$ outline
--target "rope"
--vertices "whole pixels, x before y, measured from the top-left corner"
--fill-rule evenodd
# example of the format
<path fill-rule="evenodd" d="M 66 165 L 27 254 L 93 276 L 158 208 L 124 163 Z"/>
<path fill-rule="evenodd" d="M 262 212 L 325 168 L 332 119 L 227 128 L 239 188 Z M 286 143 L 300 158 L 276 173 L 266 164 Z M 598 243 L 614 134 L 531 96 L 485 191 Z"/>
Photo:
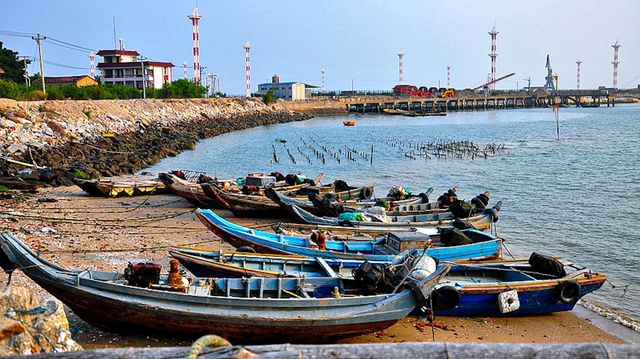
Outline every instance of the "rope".
<path fill-rule="evenodd" d="M 49 221 L 73 223 L 86 224 L 97 224 L 97 222 L 121 222 L 125 221 L 130 222 L 135 222 L 148 223 L 155 222 L 160 220 L 174 218 L 185 214 L 194 212 L 196 209 L 190 209 L 185 211 L 169 215 L 154 216 L 120 219 L 107 219 L 103 218 L 91 219 L 83 219 L 52 217 L 33 215 L 29 215 L 13 213 L 10 211 L 0 211 L 0 213 L 9 216 L 44 221 Z"/>
<path fill-rule="evenodd" d="M 496 237 L 502 240 L 502 246 L 507 252 L 512 259 L 516 259 L 512 254 L 504 243 L 504 240 L 502 238 Z"/>
<path fill-rule="evenodd" d="M 88 253 L 119 252 L 136 252 L 153 251 L 165 249 L 170 248 L 175 246 L 175 243 L 170 245 L 157 246 L 149 247 L 134 247 L 124 248 L 108 249 L 86 250 L 46 250 L 38 252 L 38 254 L 55 254 L 70 253 L 74 254 L 79 253 Z M 181 244 L 181 246 L 188 246 L 207 243 L 211 243 L 211 240 L 204 240 L 206 241 L 190 242 L 192 243 Z"/>
<path fill-rule="evenodd" d="M 80 213 L 103 214 L 111 214 L 126 213 L 131 212 L 138 209 L 148 201 L 144 201 L 143 203 L 132 208 L 120 211 L 104 211 L 100 210 L 96 211 L 88 211 L 86 207 L 73 207 L 55 208 L 39 207 L 37 208 L 45 209 L 49 212 L 62 213 Z M 173 201 L 157 204 L 147 204 L 144 208 L 158 208 L 163 207 L 183 201 L 184 200 L 180 198 L 180 199 Z M 104 209 L 115 208 L 120 209 L 125 206 L 109 206 L 99 207 Z"/>
<path fill-rule="evenodd" d="M 232 346 L 230 342 L 223 338 L 219 336 L 215 335 L 207 335 L 200 338 L 193 343 L 186 354 L 184 359 L 197 359 L 204 348 L 209 346 L 214 347 L 227 347 Z"/>

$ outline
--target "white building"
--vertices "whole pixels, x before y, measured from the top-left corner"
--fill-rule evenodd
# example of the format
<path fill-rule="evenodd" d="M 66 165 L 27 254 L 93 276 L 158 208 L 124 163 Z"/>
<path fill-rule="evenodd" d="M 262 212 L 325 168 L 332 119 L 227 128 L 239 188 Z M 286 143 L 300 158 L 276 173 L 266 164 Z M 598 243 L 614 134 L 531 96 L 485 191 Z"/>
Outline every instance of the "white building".
<path fill-rule="evenodd" d="M 97 68 L 101 71 L 101 75 L 100 79 L 103 84 L 114 84 L 135 87 L 142 89 L 142 72 L 144 67 L 146 75 L 146 88 L 152 88 L 161 89 L 165 83 L 171 83 L 172 79 L 172 68 L 175 66 L 170 62 L 148 61 L 141 62 L 137 59 L 139 52 L 131 50 L 118 49 L 116 50 L 100 50 L 97 55 L 102 56 L 104 61 L 97 64 Z"/>
<path fill-rule="evenodd" d="M 317 86 L 310 85 L 300 82 L 279 82 L 279 78 L 278 75 L 274 75 L 271 83 L 258 84 L 258 94 L 262 95 L 268 93 L 270 89 L 276 99 L 283 99 L 289 101 L 295 101 L 304 100 L 309 97 L 311 97 L 311 88 L 317 88 Z"/>

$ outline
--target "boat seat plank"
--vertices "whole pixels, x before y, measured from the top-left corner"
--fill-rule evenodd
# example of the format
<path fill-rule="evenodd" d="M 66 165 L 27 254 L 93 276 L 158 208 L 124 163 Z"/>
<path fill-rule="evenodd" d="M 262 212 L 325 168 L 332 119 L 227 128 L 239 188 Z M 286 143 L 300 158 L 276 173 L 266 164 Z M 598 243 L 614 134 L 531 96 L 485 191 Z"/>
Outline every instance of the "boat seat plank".
<path fill-rule="evenodd" d="M 316 259 L 318 263 L 323 269 L 326 273 L 328 277 L 338 277 L 334 270 L 331 268 L 325 260 L 319 257 L 316 257 Z M 301 270 L 302 272 L 302 267 Z"/>

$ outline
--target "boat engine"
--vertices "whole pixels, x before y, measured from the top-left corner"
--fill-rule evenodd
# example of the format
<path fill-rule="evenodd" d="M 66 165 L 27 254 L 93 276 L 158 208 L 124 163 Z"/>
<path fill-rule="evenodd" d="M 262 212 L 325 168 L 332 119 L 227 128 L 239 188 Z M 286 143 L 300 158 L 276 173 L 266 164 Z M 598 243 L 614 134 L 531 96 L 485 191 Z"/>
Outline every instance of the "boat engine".
<path fill-rule="evenodd" d="M 141 263 L 135 264 L 129 263 L 127 267 L 124 272 L 124 276 L 127 281 L 129 285 L 133 286 L 146 288 L 150 286 L 150 284 L 158 284 L 160 277 L 161 265 L 147 262 L 148 263 Z"/>

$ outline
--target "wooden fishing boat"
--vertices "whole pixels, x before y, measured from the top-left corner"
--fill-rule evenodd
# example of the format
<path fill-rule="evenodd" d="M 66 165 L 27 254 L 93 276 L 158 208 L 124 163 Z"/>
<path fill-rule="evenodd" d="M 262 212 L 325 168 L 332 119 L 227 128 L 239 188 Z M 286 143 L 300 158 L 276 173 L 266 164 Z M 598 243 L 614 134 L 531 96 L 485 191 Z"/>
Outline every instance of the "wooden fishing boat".
<path fill-rule="evenodd" d="M 236 248 L 250 247 L 257 252 L 265 253 L 290 254 L 312 257 L 339 259 L 366 259 L 372 261 L 391 261 L 397 255 L 407 250 L 417 248 L 421 249 L 431 245 L 426 252 L 429 256 L 442 261 L 497 258 L 500 254 L 502 241 L 488 233 L 470 229 L 463 231 L 474 243 L 455 246 L 445 246 L 440 239 L 439 231 L 433 228 L 429 231 L 406 233 L 391 233 L 369 241 L 336 241 L 328 239 L 324 241 L 324 249 L 309 238 L 270 233 L 239 226 L 222 218 L 209 210 L 198 209 L 195 214 L 206 226 L 219 237 Z"/>
<path fill-rule="evenodd" d="M 167 173 L 160 173 L 159 178 L 169 191 L 185 199 L 195 206 L 202 208 L 225 208 L 224 204 L 217 200 L 206 195 L 203 191 L 198 179 L 189 180 L 189 179 L 182 178 L 175 174 L 166 172 Z M 221 181 L 221 185 L 231 188 L 235 188 L 231 181 Z"/>
<path fill-rule="evenodd" d="M 376 222 L 344 220 L 334 217 L 318 217 L 294 205 L 291 208 L 294 219 L 301 223 L 322 226 L 337 226 L 360 227 L 385 228 L 400 228 L 433 227 L 450 226 L 456 217 L 450 212 L 445 212 L 415 215 L 401 216 L 388 216 L 388 222 Z M 486 209 L 480 213 L 464 219 L 475 228 L 481 230 L 488 230 L 498 219 L 498 213 L 502 206 L 502 202 L 498 201 L 492 208 Z"/>
<path fill-rule="evenodd" d="M 418 306 L 422 306 L 434 285 L 447 271 L 448 267 L 440 267 L 423 280 L 412 280 L 399 290 L 378 294 L 364 295 L 360 289 L 350 287 L 339 278 L 241 278 L 195 279 L 186 287 L 186 293 L 156 289 L 164 286 L 142 287 L 130 286 L 122 273 L 87 270 L 70 272 L 41 258 L 12 234 L 2 234 L 0 238 L 0 262 L 5 271 L 21 270 L 41 287 L 63 302 L 82 319 L 92 324 L 109 330 L 132 332 L 163 332 L 184 335 L 201 335 L 215 333 L 241 343 L 255 342 L 326 342 L 340 337 L 357 335 L 383 330 L 409 314 Z"/>
<path fill-rule="evenodd" d="M 327 199 L 314 197 L 310 195 L 306 198 L 295 197 L 289 196 L 284 193 L 275 191 L 266 191 L 264 194 L 285 209 L 294 216 L 293 205 L 315 215 L 320 216 L 327 216 L 334 217 L 345 211 L 356 212 L 361 212 L 373 207 L 384 207 L 387 215 L 400 216 L 437 213 L 447 212 L 449 208 L 438 208 L 438 203 L 429 201 L 428 194 L 422 194 L 399 200 L 390 197 L 367 199 L 345 199 L 333 202 Z"/>
<path fill-rule="evenodd" d="M 264 189 L 244 193 L 240 192 L 230 191 L 215 183 L 210 182 L 201 184 L 202 191 L 209 197 L 221 203 L 235 215 L 239 217 L 246 216 L 260 216 L 277 217 L 286 215 L 286 212 L 276 203 L 264 195 Z M 301 183 L 293 185 L 282 185 L 284 184 L 275 185 L 271 184 L 265 188 L 271 188 L 277 191 L 289 191 L 291 192 L 299 190 L 310 185 L 310 183 Z M 312 183 L 319 183 L 324 174 L 320 174 Z"/>
<path fill-rule="evenodd" d="M 252 253 L 229 251 L 214 251 L 203 249 L 180 247 L 174 247 L 169 250 L 169 254 L 180 262 L 189 272 L 198 277 L 249 277 L 253 276 L 268 277 L 330 277 L 337 276 L 341 278 L 351 278 L 353 269 L 361 265 L 364 261 L 353 259 L 311 258 L 302 256 L 278 254 Z M 372 264 L 388 264 L 388 261 L 373 261 Z"/>
<path fill-rule="evenodd" d="M 208 198 L 214 199 L 224 207 L 232 212 L 236 217 L 251 216 L 270 216 L 277 217 L 286 215 L 286 212 L 276 203 L 264 195 L 254 195 L 228 191 L 212 183 L 205 183 L 200 186 Z"/>
<path fill-rule="evenodd" d="M 437 286 L 433 296 L 435 314 L 446 316 L 477 317 L 525 316 L 572 310 L 578 300 L 587 294 L 600 288 L 606 280 L 607 276 L 559 259 L 563 274 L 549 272 L 545 267 L 535 266 L 535 262 L 527 259 L 490 263 L 454 265 L 448 275 Z"/>
<path fill-rule="evenodd" d="M 344 126 L 354 126 L 356 125 L 356 121 L 354 120 L 344 120 L 343 123 Z"/>
<path fill-rule="evenodd" d="M 439 315 L 469 317 L 523 316 L 571 310 L 577 301 L 585 295 L 600 288 L 606 279 L 605 275 L 594 272 L 561 259 L 554 259 L 564 268 L 566 275 L 551 274 L 543 268 L 533 266 L 526 258 L 516 260 L 507 260 L 453 264 L 448 274 L 436 285 L 433 297 L 435 313 Z M 316 278 L 337 276 L 346 280 L 353 280 L 353 271 L 362 264 L 363 260 L 348 260 L 313 258 L 294 256 L 231 252 L 214 252 L 203 250 L 184 248 L 174 248 L 169 253 L 196 276 L 205 276 L 222 275 L 236 277 L 258 276 L 271 277 L 293 277 Z M 512 302 L 512 308 L 506 308 L 502 305 L 500 295 L 510 291 Z M 399 261 L 397 257 L 394 262 L 373 262 L 385 266 Z M 417 256 L 415 252 L 404 256 Z"/>
<path fill-rule="evenodd" d="M 359 187 L 345 185 L 347 184 L 342 181 L 335 181 L 333 184 L 321 186 L 303 188 L 298 191 L 278 191 L 272 188 L 265 189 L 265 196 L 272 200 L 284 209 L 288 211 L 290 206 L 294 204 L 313 212 L 323 213 L 312 199 L 315 196 L 319 197 L 323 195 L 329 195 L 334 198 L 342 204 L 354 204 L 360 201 L 368 201 L 374 193 L 374 185 L 367 185 Z M 335 183 L 344 183 L 344 186 L 339 186 Z"/>
<path fill-rule="evenodd" d="M 108 177 L 95 180 L 89 180 L 74 178 L 73 182 L 84 191 L 89 194 L 95 196 L 111 197 L 112 198 L 118 197 L 135 196 L 152 195 L 166 193 L 166 188 L 163 182 L 159 180 L 158 176 L 152 175 L 133 175 L 129 176 Z"/>

